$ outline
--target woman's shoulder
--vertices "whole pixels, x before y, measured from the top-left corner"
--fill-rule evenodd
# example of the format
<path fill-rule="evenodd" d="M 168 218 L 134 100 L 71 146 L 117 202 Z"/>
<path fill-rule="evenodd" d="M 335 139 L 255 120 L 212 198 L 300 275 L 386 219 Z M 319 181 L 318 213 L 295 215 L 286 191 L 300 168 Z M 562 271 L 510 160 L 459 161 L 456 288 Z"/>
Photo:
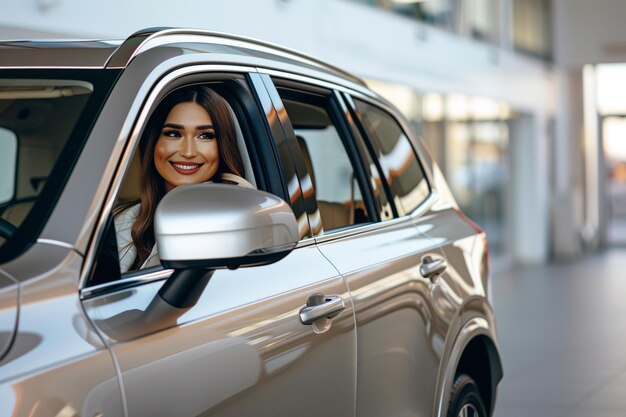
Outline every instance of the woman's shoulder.
<path fill-rule="evenodd" d="M 123 206 L 115 210 L 114 219 L 116 230 L 122 230 L 128 227 L 132 227 L 132 225 L 137 217 L 140 211 L 141 203 L 135 203 L 137 204 L 127 206 L 125 207 Z"/>
<path fill-rule="evenodd" d="M 224 182 L 230 183 L 241 186 L 246 188 L 255 189 L 257 188 L 251 183 L 244 178 L 238 175 L 230 173 L 224 173 L 222 174 L 221 175 L 221 181 Z"/>

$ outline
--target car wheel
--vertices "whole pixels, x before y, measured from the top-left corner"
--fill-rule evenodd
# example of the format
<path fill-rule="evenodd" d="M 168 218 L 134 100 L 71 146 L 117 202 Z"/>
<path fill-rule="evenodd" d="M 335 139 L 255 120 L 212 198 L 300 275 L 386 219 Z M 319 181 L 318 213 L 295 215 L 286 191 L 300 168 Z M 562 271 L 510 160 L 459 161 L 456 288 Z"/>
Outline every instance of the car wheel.
<path fill-rule="evenodd" d="M 487 417 L 486 409 L 483 403 L 478 387 L 473 379 L 469 376 L 465 374 L 461 374 L 456 379 L 452 387 L 450 400 L 448 410 L 447 417 Z"/>

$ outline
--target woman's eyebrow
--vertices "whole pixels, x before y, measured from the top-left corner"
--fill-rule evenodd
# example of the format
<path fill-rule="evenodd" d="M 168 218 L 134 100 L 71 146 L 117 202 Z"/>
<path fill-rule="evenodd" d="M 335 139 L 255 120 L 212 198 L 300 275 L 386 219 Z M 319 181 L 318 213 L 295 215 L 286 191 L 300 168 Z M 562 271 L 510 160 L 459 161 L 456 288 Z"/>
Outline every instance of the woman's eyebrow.
<path fill-rule="evenodd" d="M 163 125 L 163 128 L 170 128 L 183 130 L 186 126 L 179 124 L 167 123 Z M 210 124 L 206 124 L 208 125 L 200 125 L 196 126 L 196 130 L 201 130 L 212 129 L 214 126 Z"/>

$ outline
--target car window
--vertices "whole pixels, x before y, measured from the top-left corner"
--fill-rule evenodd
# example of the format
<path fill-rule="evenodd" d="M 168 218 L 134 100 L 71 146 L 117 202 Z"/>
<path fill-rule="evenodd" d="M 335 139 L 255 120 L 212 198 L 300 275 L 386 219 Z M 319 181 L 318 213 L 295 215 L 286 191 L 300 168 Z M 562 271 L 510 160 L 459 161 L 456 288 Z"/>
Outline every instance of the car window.
<path fill-rule="evenodd" d="M 399 215 L 404 215 L 410 213 L 424 201 L 430 193 L 430 189 L 421 166 L 412 145 L 397 120 L 387 112 L 375 106 L 360 100 L 354 100 L 357 112 L 370 140 L 371 148 L 379 163 Z"/>
<path fill-rule="evenodd" d="M 14 199 L 16 174 L 18 142 L 16 133 L 6 128 L 0 128 L 0 148 L 3 152 L 0 152 L 0 204 L 4 204 Z"/>
<path fill-rule="evenodd" d="M 324 233 L 372 221 L 363 197 L 362 187 L 353 162 L 350 157 L 344 141 L 332 116 L 331 98 L 282 88 L 277 88 L 293 128 L 316 198 Z"/>
<path fill-rule="evenodd" d="M 33 70 L 19 72 L 6 70 L 0 73 L 0 262 L 17 256 L 34 241 L 42 228 L 59 195 L 95 119 L 113 82 L 115 74 L 86 70 L 81 71 Z"/>
<path fill-rule="evenodd" d="M 155 211 L 159 201 L 167 192 L 176 187 L 205 182 L 217 182 L 249 188 L 265 188 L 257 180 L 253 160 L 247 146 L 251 141 L 249 127 L 233 107 L 233 98 L 226 93 L 227 87 L 221 81 L 180 87 L 168 93 L 156 106 L 144 127 L 138 148 L 135 150 L 116 197 L 113 211 L 108 220 L 88 286 L 96 285 L 122 278 L 162 269 L 155 240 L 153 223 Z"/>

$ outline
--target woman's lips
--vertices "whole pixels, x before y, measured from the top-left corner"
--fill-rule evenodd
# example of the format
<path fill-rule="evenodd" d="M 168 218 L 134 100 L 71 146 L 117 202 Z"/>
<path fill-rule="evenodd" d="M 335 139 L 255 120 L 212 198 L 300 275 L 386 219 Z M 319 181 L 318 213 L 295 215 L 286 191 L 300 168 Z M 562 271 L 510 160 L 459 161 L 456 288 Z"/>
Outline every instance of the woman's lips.
<path fill-rule="evenodd" d="M 203 164 L 198 163 L 180 162 L 175 162 L 169 161 L 174 170 L 181 174 L 186 175 L 191 175 L 195 173 L 200 169 Z"/>

